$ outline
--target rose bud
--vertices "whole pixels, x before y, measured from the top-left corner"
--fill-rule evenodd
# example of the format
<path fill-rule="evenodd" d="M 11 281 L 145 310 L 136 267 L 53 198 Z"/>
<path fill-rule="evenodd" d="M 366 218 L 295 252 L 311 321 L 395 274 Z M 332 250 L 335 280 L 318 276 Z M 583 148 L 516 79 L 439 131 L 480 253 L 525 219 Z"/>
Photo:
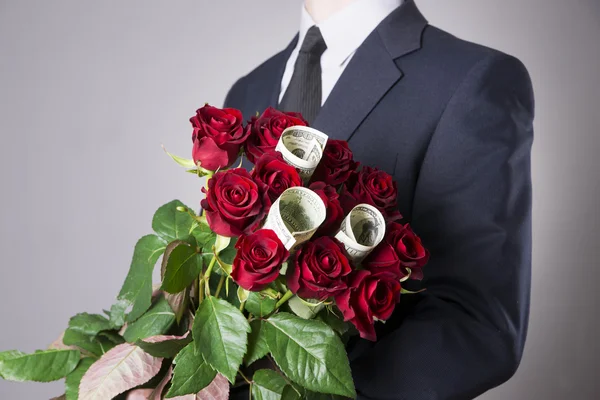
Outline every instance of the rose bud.
<path fill-rule="evenodd" d="M 397 223 L 393 223 L 388 226 L 387 241 L 390 245 L 394 247 L 396 253 L 400 261 L 401 269 L 404 277 L 409 273 L 406 268 L 410 268 L 411 272 L 410 275 L 411 279 L 419 280 L 423 279 L 422 267 L 428 262 L 430 256 L 429 252 L 422 244 L 421 240 L 414 232 L 408 223 L 404 225 Z"/>
<path fill-rule="evenodd" d="M 237 253 L 233 262 L 231 276 L 236 283 L 243 288 L 250 291 L 259 291 L 263 289 L 278 277 L 280 268 L 289 255 L 288 251 L 281 242 L 275 232 L 269 229 L 261 229 L 247 236 L 244 235 L 239 238 L 236 244 Z"/>
<path fill-rule="evenodd" d="M 309 189 L 313 190 L 324 202 L 326 209 L 326 219 L 320 226 L 315 235 L 320 236 L 334 236 L 340 227 L 345 215 L 339 201 L 339 196 L 335 188 L 323 182 L 315 182 L 310 185 Z"/>
<path fill-rule="evenodd" d="M 206 104 L 205 106 L 197 110 L 196 115 L 189 119 L 193 127 L 192 142 L 193 140 L 193 149 L 192 153 L 194 162 L 203 168 L 212 171 L 231 166 L 237 158 L 241 147 L 247 138 L 248 134 L 242 126 L 243 120 L 242 114 L 239 110 L 230 108 L 220 109 Z"/>
<path fill-rule="evenodd" d="M 396 304 L 400 301 L 401 286 L 399 281 L 386 274 L 375 274 L 366 270 L 353 271 L 349 279 L 348 289 L 335 297 L 336 304 L 343 314 L 345 321 L 349 321 L 356 327 L 359 332 L 361 337 L 368 340 L 375 341 L 376 337 L 374 326 L 375 320 L 385 321 L 391 316 Z"/>
<path fill-rule="evenodd" d="M 266 213 L 271 203 L 265 190 L 253 181 L 249 173 L 243 167 L 215 173 L 208 183 L 208 190 L 202 189 L 207 197 L 201 201 L 201 205 L 205 212 L 208 224 L 214 232 L 222 236 L 231 237 L 251 233 L 258 228 Z"/>
<path fill-rule="evenodd" d="M 353 160 L 353 154 L 346 141 L 338 140 L 328 140 L 319 164 L 312 177 L 312 182 L 322 181 L 331 185 L 336 186 L 344 183 L 357 168 L 359 164 Z"/>
<path fill-rule="evenodd" d="M 246 128 L 246 134 L 249 135 L 245 145 L 246 155 L 249 161 L 255 164 L 262 154 L 273 151 L 283 131 L 287 128 L 293 126 L 307 126 L 308 124 L 299 113 L 289 112 L 282 112 L 270 107 L 259 117 L 252 117 Z"/>
<path fill-rule="evenodd" d="M 264 184 L 270 199 L 273 202 L 288 188 L 296 186 L 302 186 L 303 182 L 295 168 L 284 161 L 281 153 L 273 151 L 264 154 L 258 159 L 254 168 L 251 173 L 252 178 L 257 182 Z"/>
<path fill-rule="evenodd" d="M 289 267 L 287 273 L 288 286 L 293 293 L 303 298 L 310 299 L 324 300 L 343 292 L 347 287 L 344 278 L 351 273 L 352 269 L 349 261 L 344 253 L 344 247 L 338 240 L 328 236 L 324 236 L 305 243 L 296 253 L 294 262 Z"/>

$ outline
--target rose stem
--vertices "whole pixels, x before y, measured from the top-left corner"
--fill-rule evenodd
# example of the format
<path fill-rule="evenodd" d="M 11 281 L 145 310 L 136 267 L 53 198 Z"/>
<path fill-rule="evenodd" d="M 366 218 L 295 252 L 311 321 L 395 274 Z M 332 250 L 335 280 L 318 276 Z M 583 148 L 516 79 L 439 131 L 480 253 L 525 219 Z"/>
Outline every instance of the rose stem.
<path fill-rule="evenodd" d="M 205 291 L 207 296 L 211 296 L 210 291 L 209 282 L 211 273 L 214 266 L 216 262 L 216 257 L 214 254 L 205 273 L 203 278 L 205 282 Z"/>
<path fill-rule="evenodd" d="M 199 305 L 202 301 L 204 296 L 204 282 L 203 278 L 199 278 L 198 281 L 199 289 L 198 293 L 199 297 L 198 303 Z"/>
<path fill-rule="evenodd" d="M 288 301 L 294 294 L 293 293 L 291 290 L 288 290 L 284 295 L 276 304 L 276 308 L 278 308 Z"/>
<path fill-rule="evenodd" d="M 209 275 L 205 275 L 201 272 L 198 279 L 199 290 L 198 291 L 199 296 L 198 303 L 199 305 L 202 301 L 204 296 L 204 288 L 203 283 L 206 276 L 210 277 L 210 271 L 216 260 L 214 256 L 206 272 Z M 214 172 L 210 171 L 206 176 L 205 186 L 208 191 L 208 183 L 214 174 Z M 206 286 L 208 294 L 210 295 L 208 284 L 208 279 L 206 282 Z M 200 216 L 204 215 L 204 210 L 200 210 Z M 198 169 L 200 168 L 200 164 L 198 163 Z"/>
<path fill-rule="evenodd" d="M 222 288 L 224 281 L 225 283 L 226 276 L 224 275 L 222 275 L 219 282 L 214 296 L 218 298 Z"/>
<path fill-rule="evenodd" d="M 238 371 L 238 372 L 242 377 L 248 384 L 252 384 L 252 381 L 245 376 L 241 370 Z"/>

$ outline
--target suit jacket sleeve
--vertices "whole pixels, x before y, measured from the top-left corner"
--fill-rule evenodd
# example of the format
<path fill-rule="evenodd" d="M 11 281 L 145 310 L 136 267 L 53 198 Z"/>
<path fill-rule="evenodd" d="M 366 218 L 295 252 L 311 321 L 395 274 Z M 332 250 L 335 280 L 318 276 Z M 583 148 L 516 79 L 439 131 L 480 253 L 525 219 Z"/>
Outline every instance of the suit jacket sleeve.
<path fill-rule="evenodd" d="M 531 259 L 531 200 L 530 153 L 533 136 L 533 97 L 530 79 L 524 66 L 513 57 L 495 53 L 475 64 L 452 96 L 429 143 L 416 186 L 411 225 L 432 253 L 430 263 L 424 268 L 426 292 L 417 295 L 416 302 L 397 328 L 351 362 L 360 399 L 471 399 L 511 378 L 519 364 L 526 334 L 529 302 Z"/>
<path fill-rule="evenodd" d="M 228 92 L 224 101 L 224 107 L 230 108 L 234 108 L 242 110 L 244 105 L 245 97 L 245 88 L 244 81 L 245 77 L 242 77 L 235 82 Z"/>

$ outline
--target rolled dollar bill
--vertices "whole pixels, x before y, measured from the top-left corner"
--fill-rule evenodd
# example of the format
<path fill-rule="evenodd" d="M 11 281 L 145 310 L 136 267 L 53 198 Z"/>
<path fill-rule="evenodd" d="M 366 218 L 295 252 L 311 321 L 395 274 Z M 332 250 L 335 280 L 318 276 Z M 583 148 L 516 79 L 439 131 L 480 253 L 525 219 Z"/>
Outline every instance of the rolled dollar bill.
<path fill-rule="evenodd" d="M 352 262 L 357 263 L 361 262 L 383 239 L 385 235 L 385 220 L 382 214 L 373 206 L 366 204 L 360 204 L 353 208 L 343 221 L 339 230 L 335 237 L 344 244 L 347 253 Z"/>
<path fill-rule="evenodd" d="M 320 161 L 328 138 L 327 135 L 315 129 L 304 126 L 293 126 L 284 130 L 276 146 L 275 150 L 281 153 L 285 161 L 296 168 L 304 182 L 308 182 Z"/>
<path fill-rule="evenodd" d="M 284 191 L 280 197 L 272 204 L 263 227 L 265 229 L 270 229 L 274 231 L 287 249 L 291 251 L 300 244 L 309 240 L 318 228 L 324 222 L 326 215 L 326 209 L 322 200 L 316 193 L 309 189 L 302 187 L 293 187 Z"/>

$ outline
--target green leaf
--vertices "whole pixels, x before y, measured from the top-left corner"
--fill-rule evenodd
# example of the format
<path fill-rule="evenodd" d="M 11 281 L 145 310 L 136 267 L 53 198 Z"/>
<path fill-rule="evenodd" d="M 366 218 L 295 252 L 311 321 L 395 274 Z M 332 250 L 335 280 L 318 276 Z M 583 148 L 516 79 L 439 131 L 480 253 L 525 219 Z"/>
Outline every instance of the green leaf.
<path fill-rule="evenodd" d="M 314 300 L 316 302 L 314 303 L 304 300 L 297 296 L 293 296 L 288 302 L 288 307 L 298 316 L 304 319 L 312 319 L 326 306 L 321 302 Z"/>
<path fill-rule="evenodd" d="M 241 303 L 245 302 L 248 298 L 248 297 L 251 292 L 247 290 L 240 286 L 237 290 L 237 296 L 240 303 Z"/>
<path fill-rule="evenodd" d="M 201 356 L 195 353 L 194 343 L 190 343 L 180 352 L 174 360 L 175 367 L 173 373 L 173 377 L 171 387 L 166 396 L 166 398 L 181 396 L 188 394 L 196 394 L 211 383 L 215 377 L 217 373 Z"/>
<path fill-rule="evenodd" d="M 177 324 L 180 324 L 183 317 L 188 307 L 189 301 L 189 297 L 190 289 L 185 289 L 185 290 L 176 294 L 164 293 L 165 297 L 171 308 L 175 314 L 176 318 Z"/>
<path fill-rule="evenodd" d="M 152 227 L 156 234 L 168 242 L 171 242 L 178 239 L 185 239 L 190 235 L 192 228 L 195 224 L 194 218 L 186 212 L 180 211 L 176 208 L 180 207 L 189 208 L 177 199 L 160 207 L 153 216 Z"/>
<path fill-rule="evenodd" d="M 186 243 L 182 243 L 173 249 L 169 255 L 161 288 L 167 292 L 173 294 L 181 292 L 194 282 L 202 270 L 203 262 L 201 253 L 195 248 Z"/>
<path fill-rule="evenodd" d="M 176 316 L 176 320 L 179 325 L 189 303 L 189 288 L 185 288 L 185 289 L 177 293 L 172 294 L 167 292 L 164 293 L 166 299 L 170 305 Z M 192 236 L 185 240 L 177 240 L 168 244 L 165 251 L 161 265 L 161 280 L 164 280 L 169 259 L 172 251 L 177 247 L 181 245 L 189 245 L 196 247 L 197 243 L 195 238 Z"/>
<path fill-rule="evenodd" d="M 221 260 L 225 263 L 229 264 L 233 264 L 234 259 L 237 253 L 237 249 L 235 248 L 238 238 L 230 238 L 230 240 L 227 246 L 219 252 L 218 253 Z"/>
<path fill-rule="evenodd" d="M 115 329 L 120 329 L 125 323 L 125 315 L 127 310 L 131 303 L 127 300 L 118 300 L 111 306 L 111 310 L 107 313 L 110 319 L 111 326 Z"/>
<path fill-rule="evenodd" d="M 253 376 L 252 395 L 254 400 L 280 400 L 284 389 L 287 384 L 286 380 L 279 374 L 275 371 L 262 369 L 255 372 Z"/>
<path fill-rule="evenodd" d="M 332 311 L 325 309 L 318 314 L 316 318 L 324 322 L 337 332 L 341 336 L 348 332 L 350 324 L 346 322 Z"/>
<path fill-rule="evenodd" d="M 197 168 L 196 164 L 195 163 L 192 159 L 186 159 L 172 154 L 168 152 L 164 146 L 162 146 L 163 149 L 167 155 L 173 159 L 176 163 L 185 168 Z"/>
<path fill-rule="evenodd" d="M 112 326 L 107 318 L 102 315 L 96 314 L 80 313 L 71 318 L 69 322 L 69 328 L 74 331 L 81 333 L 88 336 L 94 336 L 98 335 L 102 331 L 112 330 Z"/>
<path fill-rule="evenodd" d="M 79 363 L 74 371 L 67 375 L 65 382 L 65 389 L 66 400 L 77 400 L 79 396 L 79 385 L 84 374 L 96 360 L 92 358 L 83 358 Z"/>
<path fill-rule="evenodd" d="M 191 235 L 195 238 L 199 246 L 205 249 L 205 252 L 212 252 L 212 247 L 216 241 L 216 235 L 210 228 L 207 224 L 203 224 L 196 221 L 192 228 Z"/>
<path fill-rule="evenodd" d="M 108 339 L 111 342 L 115 344 L 121 344 L 125 342 L 124 338 L 115 331 L 103 331 L 99 333 L 99 337 Z"/>
<path fill-rule="evenodd" d="M 127 308 L 132 307 L 127 317 L 127 321 L 131 322 L 140 317 L 151 306 L 152 288 L 152 274 L 154 267 L 160 256 L 164 251 L 166 247 L 166 243 L 156 235 L 148 235 L 143 237 L 137 242 L 129 272 L 118 296 L 118 303 L 111 308 L 111 325 L 118 326 L 122 321 Z"/>
<path fill-rule="evenodd" d="M 215 254 L 217 266 L 219 267 L 214 270 L 220 275 L 223 275 L 228 277 L 229 279 L 232 271 L 232 265 L 227 263 L 223 262 L 219 255 Z"/>
<path fill-rule="evenodd" d="M 226 238 L 218 236 L 221 239 L 226 239 L 220 243 L 215 242 L 215 250 L 213 253 L 217 259 L 217 263 L 220 268 L 216 268 L 216 272 L 222 275 L 230 276 L 232 269 L 233 261 L 237 253 L 237 249 L 235 248 L 238 238 Z M 217 244 L 221 247 L 226 244 L 227 244 L 224 248 L 218 249 Z"/>
<path fill-rule="evenodd" d="M 166 300 L 162 296 L 150 310 L 136 321 L 130 324 L 125 331 L 123 336 L 127 342 L 134 343 L 138 340 L 157 335 L 161 335 L 168 331 L 175 321 L 175 314 Z"/>
<path fill-rule="evenodd" d="M 43 350 L 31 354 L 27 354 L 17 351 L 0 352 L 0 377 L 6 380 L 22 382 L 25 381 L 48 382 L 62 379 L 74 370 L 78 363 L 80 358 L 80 352 L 77 350 Z"/>
<path fill-rule="evenodd" d="M 272 316 L 263 322 L 269 349 L 275 361 L 284 373 L 293 381 L 310 390 L 340 395 L 355 398 L 355 391 L 346 351 L 338 335 L 326 324 L 317 320 L 306 320 L 291 314 L 282 312 Z"/>
<path fill-rule="evenodd" d="M 262 320 L 254 320 L 250 323 L 251 331 L 248 337 L 248 348 L 246 353 L 244 357 L 244 362 L 247 366 L 260 359 L 267 355 L 269 351 L 268 344 L 266 341 L 266 337 L 265 332 L 262 326 Z"/>
<path fill-rule="evenodd" d="M 115 347 L 116 343 L 108 338 L 100 336 L 96 337 L 87 335 L 75 330 L 68 328 L 65 332 L 63 338 L 63 344 L 70 346 L 75 346 L 84 350 L 93 355 L 101 356 L 114 347 Z"/>
<path fill-rule="evenodd" d="M 260 293 L 251 292 L 248 297 L 246 301 L 245 306 L 246 310 L 255 316 L 260 318 L 265 317 L 271 314 L 275 309 L 277 301 L 267 296 Z"/>
<path fill-rule="evenodd" d="M 250 332 L 250 325 L 240 310 L 224 300 L 209 296 L 200 305 L 197 311 L 192 330 L 196 348 L 210 365 L 233 383 L 247 348 L 248 333 Z"/>
<path fill-rule="evenodd" d="M 291 385 L 288 385 L 284 387 L 282 394 L 281 400 L 300 400 L 302 399 L 302 395 L 304 391 L 295 387 Z"/>
<path fill-rule="evenodd" d="M 21 357 L 22 356 L 26 355 L 26 353 L 24 353 L 18 350 L 12 350 L 8 351 L 0 352 L 0 362 L 4 360 L 8 360 Z"/>
<path fill-rule="evenodd" d="M 229 237 L 225 237 L 217 234 L 215 244 L 215 249 L 214 249 L 217 254 L 220 254 L 221 252 L 222 251 L 228 247 L 232 239 Z"/>
<path fill-rule="evenodd" d="M 175 356 L 193 340 L 191 334 L 183 337 L 172 336 L 165 340 L 159 341 L 150 341 L 138 340 L 135 344 L 149 354 L 155 357 L 168 358 L 172 358 Z"/>

